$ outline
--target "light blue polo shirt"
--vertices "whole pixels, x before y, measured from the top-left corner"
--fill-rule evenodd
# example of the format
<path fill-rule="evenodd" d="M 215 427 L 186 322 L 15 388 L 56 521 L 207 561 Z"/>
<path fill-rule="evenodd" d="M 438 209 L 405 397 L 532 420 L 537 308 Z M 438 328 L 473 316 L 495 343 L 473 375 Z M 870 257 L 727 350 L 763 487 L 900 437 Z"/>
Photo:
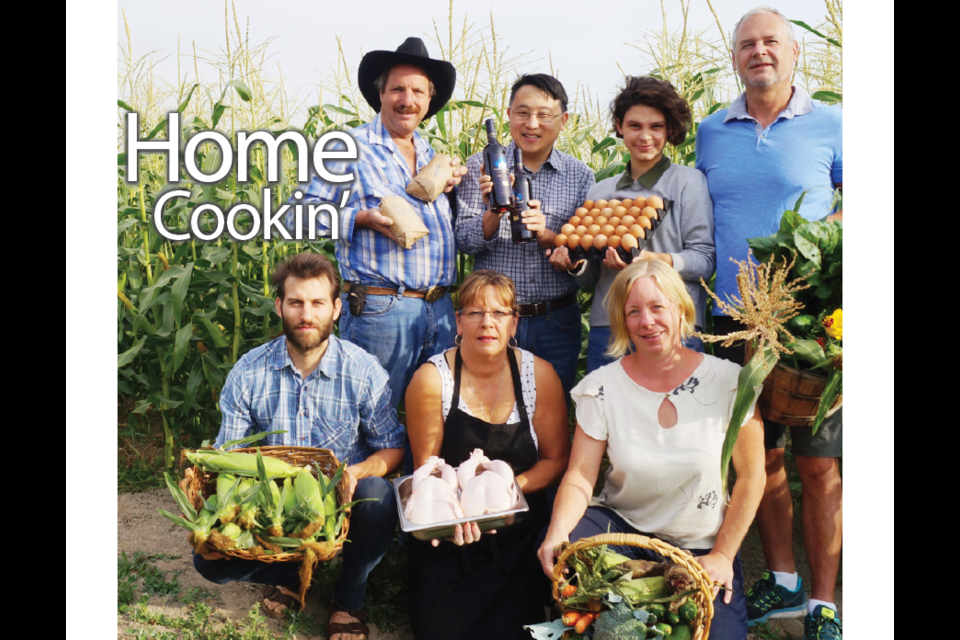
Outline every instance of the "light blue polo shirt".
<path fill-rule="evenodd" d="M 741 94 L 727 109 L 720 110 L 704 119 L 699 126 L 696 141 L 696 167 L 705 174 L 714 206 L 715 240 L 717 263 L 716 293 L 724 300 L 739 295 L 736 283 L 737 266 L 729 259 L 746 260 L 748 248 L 747 239 L 777 233 L 783 212 L 792 208 L 802 193 L 809 189 L 799 212 L 807 220 L 819 220 L 830 213 L 834 185 L 842 182 L 842 108 L 813 101 L 803 89 L 794 86 L 794 92 L 787 107 L 766 130 L 747 112 L 745 94 Z M 723 315 L 715 308 L 714 315 Z"/>

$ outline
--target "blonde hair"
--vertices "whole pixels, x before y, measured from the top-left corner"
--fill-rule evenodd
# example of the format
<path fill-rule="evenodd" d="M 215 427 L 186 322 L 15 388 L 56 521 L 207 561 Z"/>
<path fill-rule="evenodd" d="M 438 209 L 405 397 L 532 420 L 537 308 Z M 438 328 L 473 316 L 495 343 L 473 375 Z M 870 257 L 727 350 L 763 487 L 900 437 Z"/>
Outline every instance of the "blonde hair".
<path fill-rule="evenodd" d="M 677 305 L 681 313 L 680 330 L 681 338 L 686 339 L 694 333 L 696 313 L 694 303 L 677 271 L 661 260 L 640 260 L 629 265 L 617 275 L 606 297 L 604 304 L 610 321 L 611 335 L 610 342 L 606 354 L 613 358 L 619 358 L 634 350 L 626 322 L 625 307 L 628 296 L 637 280 L 643 277 L 651 276 L 664 296 Z"/>
<path fill-rule="evenodd" d="M 474 272 L 466 278 L 459 290 L 457 309 L 458 312 L 481 299 L 486 288 L 490 287 L 495 290 L 501 302 L 504 306 L 516 311 L 518 307 L 514 283 L 509 277 L 501 273 L 490 270 L 480 270 Z"/>

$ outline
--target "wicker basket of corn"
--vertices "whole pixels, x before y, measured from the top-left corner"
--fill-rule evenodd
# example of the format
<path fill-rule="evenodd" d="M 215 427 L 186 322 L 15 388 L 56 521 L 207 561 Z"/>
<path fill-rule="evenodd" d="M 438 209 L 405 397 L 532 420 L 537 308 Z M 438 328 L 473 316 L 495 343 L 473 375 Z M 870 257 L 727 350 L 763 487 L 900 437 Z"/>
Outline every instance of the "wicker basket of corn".
<path fill-rule="evenodd" d="M 187 452 L 183 456 L 194 465 L 186 469 L 184 481 L 178 486 L 167 476 L 168 487 L 178 502 L 184 517 L 180 518 L 161 510 L 163 515 L 191 531 L 190 542 L 196 552 L 202 554 L 217 552 L 235 559 L 263 562 L 301 562 L 301 601 L 309 586 L 316 562 L 332 560 L 342 548 L 348 533 L 351 507 L 346 495 L 350 480 L 345 468 L 328 449 L 299 447 L 267 446 L 224 451 L 209 449 Z"/>
<path fill-rule="evenodd" d="M 651 550 L 664 559 L 663 567 L 671 572 L 671 565 L 676 565 L 679 570 L 675 572 L 691 583 L 684 587 L 686 595 L 681 598 L 674 596 L 667 598 L 649 598 L 649 602 L 671 601 L 664 604 L 674 611 L 687 600 L 696 604 L 696 612 L 689 622 L 693 640 L 707 640 L 714 612 L 713 601 L 713 584 L 708 575 L 689 552 L 673 546 L 661 540 L 637 534 L 602 534 L 596 536 L 585 538 L 564 546 L 561 550 L 554 568 L 552 587 L 553 596 L 561 612 L 565 613 L 576 609 L 567 603 L 577 600 L 562 596 L 563 585 L 569 585 L 571 578 L 563 572 L 574 555 L 581 551 L 602 546 L 630 546 Z M 598 609 L 599 601 L 594 601 L 587 607 L 591 610 Z"/>

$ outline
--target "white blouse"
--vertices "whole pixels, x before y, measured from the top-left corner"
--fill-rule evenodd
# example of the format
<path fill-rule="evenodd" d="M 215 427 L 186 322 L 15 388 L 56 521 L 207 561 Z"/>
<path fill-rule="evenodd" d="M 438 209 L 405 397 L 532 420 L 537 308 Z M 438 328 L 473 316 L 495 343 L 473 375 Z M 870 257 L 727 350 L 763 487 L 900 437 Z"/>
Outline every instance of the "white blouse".
<path fill-rule="evenodd" d="M 530 429 L 534 444 L 539 450 L 538 441 L 533 424 L 536 402 L 535 369 L 533 353 L 519 348 L 521 356 L 520 374 L 521 390 L 529 422 Z M 454 378 L 446 360 L 445 352 L 432 357 L 427 361 L 436 366 L 440 375 L 442 386 L 442 414 L 445 422 L 451 409 L 454 384 Z M 475 417 L 465 402 L 463 395 L 463 388 L 469 384 L 462 375 L 461 382 L 461 393 L 459 403 L 459 409 L 468 415 Z M 512 412 L 506 420 L 506 424 L 520 423 L 520 416 L 515 402 Z M 513 384 L 508 376 L 509 372 L 505 372 L 504 379 L 504 384 Z"/>
<path fill-rule="evenodd" d="M 570 393 L 576 405 L 578 423 L 586 434 L 595 439 L 605 441 L 610 462 L 603 491 L 591 503 L 613 509 L 640 532 L 652 534 L 684 549 L 712 549 L 724 517 L 726 502 L 720 468 L 722 445 L 733 409 L 741 366 L 705 354 L 701 363 L 686 381 L 668 393 L 651 391 L 634 382 L 624 370 L 621 359 L 596 370 L 582 380 Z M 668 399 L 675 406 L 679 422 L 668 430 L 660 426 L 658 415 L 661 404 Z M 750 409 L 744 424 L 754 415 Z"/>

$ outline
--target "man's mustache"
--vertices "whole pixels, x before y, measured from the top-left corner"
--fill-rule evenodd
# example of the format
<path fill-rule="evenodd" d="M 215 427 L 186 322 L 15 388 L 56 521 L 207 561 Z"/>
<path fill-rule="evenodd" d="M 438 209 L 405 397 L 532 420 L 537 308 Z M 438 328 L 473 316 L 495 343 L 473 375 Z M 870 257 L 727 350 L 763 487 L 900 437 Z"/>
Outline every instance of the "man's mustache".
<path fill-rule="evenodd" d="M 404 115 L 415 114 L 419 114 L 419 108 L 415 106 L 408 106 L 406 107 L 395 107 L 394 110 L 398 113 Z"/>

